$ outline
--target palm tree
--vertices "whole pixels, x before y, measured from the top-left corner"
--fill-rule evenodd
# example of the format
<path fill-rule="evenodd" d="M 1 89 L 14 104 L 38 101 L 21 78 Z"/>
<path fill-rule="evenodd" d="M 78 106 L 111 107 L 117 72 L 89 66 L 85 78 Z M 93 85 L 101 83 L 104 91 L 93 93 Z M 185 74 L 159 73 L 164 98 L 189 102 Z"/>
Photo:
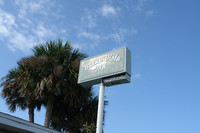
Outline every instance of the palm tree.
<path fill-rule="evenodd" d="M 80 101 L 79 96 L 80 95 L 75 92 L 77 91 L 73 86 L 77 84 L 78 71 L 79 63 L 80 60 L 86 57 L 86 55 L 82 53 L 80 53 L 78 49 L 73 49 L 73 48 L 70 42 L 68 41 L 63 45 L 61 40 L 57 40 L 59 41 L 57 43 L 53 41 L 47 42 L 45 44 L 36 46 L 33 48 L 34 56 L 38 58 L 43 58 L 47 59 L 43 66 L 38 68 L 39 71 L 40 69 L 40 75 L 42 78 L 41 82 L 37 84 L 38 88 L 37 88 L 39 93 L 43 99 L 47 100 L 46 111 L 44 126 L 49 127 L 50 122 L 52 115 L 53 106 L 55 101 L 55 97 L 61 95 L 62 93 L 67 95 L 68 96 L 64 98 L 71 102 L 69 103 L 75 105 Z M 66 90 L 72 90 L 70 91 L 75 93 L 64 93 L 68 91 Z"/>
<path fill-rule="evenodd" d="M 93 97 L 92 90 L 92 88 L 81 88 L 83 87 L 76 85 L 78 86 L 72 89 L 77 91 L 75 91 L 67 90 L 67 93 L 63 93 L 61 96 L 57 97 L 56 98 L 56 102 L 54 103 L 53 114 L 52 113 L 51 127 L 52 127 L 60 131 L 61 131 L 61 129 L 65 130 L 71 133 L 75 133 L 80 132 L 80 130 L 85 122 L 94 123 L 96 123 L 98 101 L 97 97 Z M 78 103 L 74 104 L 74 103 L 70 101 L 71 97 L 69 97 L 69 95 L 76 96 L 74 95 L 79 95 L 79 99 Z M 78 94 L 70 94 L 73 93 L 75 92 Z M 68 96 L 65 95 L 67 94 Z"/>
<path fill-rule="evenodd" d="M 81 97 L 79 103 L 75 105 L 72 105 L 72 103 L 70 101 L 71 98 L 64 99 L 69 96 L 65 96 L 65 94 L 60 95 L 60 96 L 55 98 L 55 102 L 54 102 L 52 118 L 50 123 L 51 127 L 59 131 L 65 131 L 69 133 L 80 133 L 83 128 L 85 123 L 88 123 L 92 125 L 96 125 L 97 112 L 98 106 L 98 98 L 96 95 L 95 98 L 93 93 L 92 92 L 93 88 L 81 88 L 83 87 L 76 85 L 78 86 L 73 89 L 81 89 L 79 90 L 78 90 L 76 95 L 80 95 L 78 96 Z M 67 90 L 68 95 L 72 95 L 69 93 L 71 93 L 70 90 Z M 107 105 L 107 101 L 105 101 L 105 106 Z M 105 116 L 105 112 L 104 110 L 104 114 Z"/>
<path fill-rule="evenodd" d="M 34 123 L 34 110 L 36 107 L 39 111 L 41 107 L 41 101 L 37 96 L 34 91 L 37 81 L 34 76 L 36 76 L 34 74 L 36 69 L 32 69 L 34 68 L 30 65 L 30 60 L 34 57 L 29 57 L 31 58 L 24 58 L 20 60 L 17 64 L 18 64 L 18 67 L 9 71 L 9 73 L 2 79 L 4 80 L 0 85 L 1 86 L 3 86 L 2 94 L 2 97 L 6 99 L 6 102 L 9 106 L 9 110 L 13 112 L 16 110 L 16 107 L 20 107 L 24 111 L 27 107 L 29 111 L 29 121 L 33 123 Z"/>
<path fill-rule="evenodd" d="M 30 121 L 34 122 L 34 108 L 40 109 L 41 105 L 46 106 L 46 112 L 44 126 L 48 128 L 50 124 L 54 128 L 72 133 L 76 133 L 81 131 L 81 129 L 86 122 L 91 123 L 96 123 L 96 119 L 98 102 L 98 98 L 92 94 L 92 87 L 84 88 L 77 84 L 80 60 L 86 57 L 86 54 L 80 53 L 78 49 L 73 49 L 71 43 L 67 41 L 64 45 L 60 39 L 58 42 L 51 41 L 44 44 L 38 45 L 33 48 L 34 56 L 24 58 L 18 62 L 18 67 L 10 71 L 8 75 L 4 78 L 4 82 L 0 86 L 3 86 L 2 96 L 5 98 L 10 110 L 14 111 L 18 105 L 22 109 L 29 108 L 29 117 Z"/>

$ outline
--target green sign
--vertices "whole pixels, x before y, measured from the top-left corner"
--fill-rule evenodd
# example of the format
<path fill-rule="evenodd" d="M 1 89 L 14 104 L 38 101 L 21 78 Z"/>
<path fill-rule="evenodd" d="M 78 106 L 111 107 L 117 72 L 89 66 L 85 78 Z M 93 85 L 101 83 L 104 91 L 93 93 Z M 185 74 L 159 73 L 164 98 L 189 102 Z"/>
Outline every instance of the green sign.
<path fill-rule="evenodd" d="M 131 72 L 131 53 L 129 49 L 125 47 L 107 53 L 90 58 L 83 60 L 80 63 L 79 75 L 78 79 L 78 83 L 83 86 L 90 86 L 96 84 L 101 83 L 104 78 L 109 77 L 115 76 L 120 74 L 123 75 L 127 74 L 130 78 Z M 124 77 L 122 82 L 119 83 L 125 83 Z M 121 78 L 117 78 L 115 79 L 120 79 Z M 129 81 L 130 83 L 130 79 L 129 77 Z M 121 80 L 118 80 L 118 81 L 119 82 Z"/>

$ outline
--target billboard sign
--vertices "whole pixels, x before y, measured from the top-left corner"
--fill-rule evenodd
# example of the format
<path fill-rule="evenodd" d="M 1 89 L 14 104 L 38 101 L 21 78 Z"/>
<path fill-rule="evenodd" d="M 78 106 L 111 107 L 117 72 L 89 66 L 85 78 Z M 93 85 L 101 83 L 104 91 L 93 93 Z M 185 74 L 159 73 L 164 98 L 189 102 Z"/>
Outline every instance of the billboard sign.
<path fill-rule="evenodd" d="M 79 71 L 78 84 L 82 85 L 83 86 L 89 86 L 103 82 L 104 85 L 105 83 L 105 86 L 110 86 L 116 84 L 126 83 L 130 82 L 131 68 L 131 54 L 130 50 L 126 47 L 124 47 L 107 53 L 90 58 L 83 60 L 81 60 L 80 65 Z"/>

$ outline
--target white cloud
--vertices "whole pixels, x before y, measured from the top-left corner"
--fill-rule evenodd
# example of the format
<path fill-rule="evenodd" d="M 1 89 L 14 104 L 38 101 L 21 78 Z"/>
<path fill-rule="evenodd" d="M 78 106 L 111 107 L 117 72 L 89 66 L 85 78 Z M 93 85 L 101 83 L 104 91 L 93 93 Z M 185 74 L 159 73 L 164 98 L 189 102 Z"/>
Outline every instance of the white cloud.
<path fill-rule="evenodd" d="M 48 14 L 49 9 L 51 8 L 53 4 L 52 3 L 51 1 L 47 0 L 37 0 L 33 1 L 21 0 L 17 0 L 16 2 L 15 0 L 15 4 L 20 7 L 18 8 L 19 12 L 19 13 L 23 15 L 27 15 L 27 13 L 33 13 L 45 15 L 47 16 Z"/>
<path fill-rule="evenodd" d="M 95 40 L 97 40 L 101 37 L 99 35 L 92 33 L 86 32 L 82 32 L 78 34 L 78 37 L 84 37 L 88 39 Z"/>
<path fill-rule="evenodd" d="M 81 50 L 82 50 L 82 46 L 76 43 L 77 44 L 72 44 L 74 48 Z"/>
<path fill-rule="evenodd" d="M 33 36 L 30 32 L 29 34 L 30 29 L 35 29 L 26 23 L 28 22 L 24 22 L 21 24 L 17 24 L 16 20 L 17 18 L 11 14 L 2 10 L 0 10 L 0 40 L 6 40 L 7 42 L 8 48 L 10 48 L 10 50 L 14 51 L 17 49 L 19 49 L 25 52 L 29 51 L 32 46 L 37 42 L 43 40 L 37 38 L 42 38 L 48 35 L 51 35 L 51 31 L 46 30 L 45 28 L 39 25 L 37 34 L 38 36 L 39 37 Z M 18 17 L 18 21 L 19 21 L 23 20 L 21 18 L 19 19 Z"/>
<path fill-rule="evenodd" d="M 4 5 L 4 4 L 3 0 L 0 0 L 0 5 Z"/>
<path fill-rule="evenodd" d="M 133 79 L 140 79 L 141 78 L 141 74 L 140 73 L 136 73 L 134 74 L 133 75 Z"/>
<path fill-rule="evenodd" d="M 121 43 L 123 41 L 123 37 L 118 33 L 113 33 L 109 35 L 109 38 L 111 38 L 115 40 L 117 42 Z"/>
<path fill-rule="evenodd" d="M 7 25 L 8 27 L 13 26 L 17 26 L 15 22 L 15 17 L 12 15 L 0 9 L 0 23 L 3 24 Z"/>
<path fill-rule="evenodd" d="M 137 34 L 138 31 L 137 30 L 133 28 L 134 29 L 131 29 L 130 33 L 133 34 Z"/>
<path fill-rule="evenodd" d="M 33 38 L 30 36 L 26 37 L 22 34 L 15 31 L 12 33 L 12 39 L 9 40 L 10 44 L 11 44 L 13 45 L 9 45 L 9 48 L 13 51 L 17 50 L 15 49 L 19 49 L 25 51 L 31 50 L 30 49 L 34 44 L 34 38 Z"/>
<path fill-rule="evenodd" d="M 0 9 L 0 36 L 1 38 L 9 36 L 11 33 L 11 31 L 13 27 L 17 27 L 16 23 L 15 22 L 15 17 L 12 15 Z"/>
<path fill-rule="evenodd" d="M 96 25 L 95 21 L 95 17 L 94 17 L 90 15 L 88 16 L 87 17 L 88 23 L 88 27 L 91 28 L 95 27 Z"/>
<path fill-rule="evenodd" d="M 19 13 L 20 15 L 24 15 L 25 16 L 27 12 L 27 10 L 31 9 L 29 7 L 29 5 L 26 0 L 17 0 L 16 2 L 15 0 L 15 4 L 21 8 L 18 8 Z"/>
<path fill-rule="evenodd" d="M 113 32 L 115 33 L 112 33 L 105 37 L 105 39 L 112 39 L 116 42 L 122 44 L 120 43 L 124 43 L 125 39 L 126 36 L 129 35 L 137 34 L 137 30 L 133 28 L 132 29 L 128 29 L 120 28 L 118 29 L 117 30 L 117 31 Z"/>
<path fill-rule="evenodd" d="M 3 37 L 7 37 L 9 34 L 10 33 L 8 29 L 4 24 L 3 26 L 0 22 L 0 37 L 2 38 Z"/>
<path fill-rule="evenodd" d="M 64 29 L 61 30 L 62 33 L 66 33 L 67 31 Z"/>
<path fill-rule="evenodd" d="M 96 15 L 91 13 L 89 10 L 84 11 L 86 12 L 86 15 L 82 17 L 81 16 L 81 21 L 83 25 L 87 25 L 88 28 L 94 28 L 96 25 Z"/>
<path fill-rule="evenodd" d="M 25 44 L 29 44 L 30 40 L 26 38 L 25 37 L 24 35 L 19 32 L 16 31 L 16 30 L 18 27 L 17 23 L 16 25 L 16 20 L 15 20 L 16 18 L 12 15 L 2 10 L 0 10 L 0 39 L 2 40 L 6 38 L 7 41 L 8 39 L 8 47 L 13 51 L 15 51 L 16 47 L 18 49 L 24 50 L 27 49 L 27 45 Z"/>
<path fill-rule="evenodd" d="M 23 0 L 17 0 L 16 2 L 15 0 L 16 8 L 17 12 L 15 12 L 16 16 L 15 16 L 11 13 L 4 10 L 0 9 L 0 41 L 4 41 L 5 45 L 6 43 L 8 47 L 11 51 L 20 50 L 24 52 L 29 52 L 33 45 L 38 44 L 53 38 L 53 39 L 57 39 L 57 37 L 61 37 L 65 36 L 66 38 L 66 30 L 62 27 L 57 24 L 51 23 L 52 19 L 53 18 L 57 19 L 59 15 L 55 17 L 54 17 L 57 12 L 57 8 L 51 12 L 54 7 L 60 5 L 54 5 L 52 1 L 46 0 L 29 1 Z M 37 14 L 37 17 L 34 16 Z M 50 22 L 48 21 L 51 20 Z"/>
<path fill-rule="evenodd" d="M 140 12 L 143 11 L 143 8 L 147 1 L 148 0 L 138 0 L 138 3 L 135 8 L 136 8 L 136 10 Z"/>
<path fill-rule="evenodd" d="M 42 10 L 46 7 L 44 7 L 44 3 L 41 2 L 43 1 L 36 2 L 32 1 L 28 4 L 28 9 L 29 7 L 30 11 L 34 13 L 35 12 L 37 12 Z"/>
<path fill-rule="evenodd" d="M 101 11 L 102 15 L 107 17 L 108 16 L 116 16 L 117 14 L 117 13 L 114 7 L 113 7 L 109 5 L 104 5 L 101 9 Z"/>
<path fill-rule="evenodd" d="M 36 26 L 38 27 L 35 29 L 33 29 L 33 31 L 37 36 L 39 38 L 44 38 L 48 35 L 49 36 L 54 36 L 54 33 L 49 29 L 51 28 L 47 28 L 43 26 L 45 25 L 40 24 Z"/>
<path fill-rule="evenodd" d="M 146 12 L 146 16 L 149 17 L 150 17 L 155 14 L 155 11 L 153 10 L 149 10 Z"/>

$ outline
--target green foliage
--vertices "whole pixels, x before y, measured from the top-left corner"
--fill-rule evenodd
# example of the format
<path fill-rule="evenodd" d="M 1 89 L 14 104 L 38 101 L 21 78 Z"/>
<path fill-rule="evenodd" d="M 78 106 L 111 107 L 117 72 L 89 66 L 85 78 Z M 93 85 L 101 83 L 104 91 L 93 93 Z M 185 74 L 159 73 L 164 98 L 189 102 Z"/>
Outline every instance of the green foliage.
<path fill-rule="evenodd" d="M 30 59 L 33 57 L 28 57 L 30 58 L 24 58 L 20 60 L 17 64 L 18 64 L 17 68 L 10 70 L 8 74 L 2 79 L 2 83 L 0 85 L 3 89 L 1 95 L 6 101 L 7 105 L 9 106 L 9 110 L 13 112 L 17 109 L 15 108 L 18 107 L 24 110 L 28 108 L 32 110 L 34 110 L 34 108 L 38 108 L 36 109 L 40 110 L 42 104 L 41 100 L 37 95 L 35 92 L 36 85 L 39 78 L 35 75 L 36 69 L 30 65 Z M 28 114 L 32 116 L 31 119 L 28 119 L 32 122 L 34 122 L 34 113 L 33 111 Z"/>
<path fill-rule="evenodd" d="M 41 44 L 36 46 L 32 49 L 34 54 L 35 55 L 25 58 L 21 59 L 17 64 L 17 68 L 10 70 L 8 74 L 3 79 L 1 84 L 0 84 L 3 88 L 1 96 L 6 99 L 6 103 L 8 104 L 11 111 L 15 111 L 17 106 L 18 107 L 24 110 L 24 109 L 29 108 L 29 110 L 33 110 L 30 108 L 35 108 L 40 109 L 41 105 L 45 105 L 48 112 L 45 118 L 46 126 L 50 125 L 54 129 L 66 131 L 69 133 L 80 133 L 82 128 L 87 128 L 82 126 L 87 123 L 96 123 L 97 112 L 98 104 L 98 98 L 93 95 L 92 91 L 92 87 L 84 88 L 77 84 L 80 61 L 88 56 L 86 54 L 82 53 L 77 49 L 74 49 L 69 41 L 64 44 L 63 45 L 62 40 L 58 40 L 58 42 L 52 41 Z M 31 116 L 33 116 L 35 112 L 29 111 Z M 93 127 L 92 125 L 89 125 L 88 130 Z"/>
<path fill-rule="evenodd" d="M 83 130 L 82 128 L 81 133 L 95 133 L 96 129 L 96 127 L 94 123 L 88 124 L 87 121 L 84 125 L 83 123 Z"/>

